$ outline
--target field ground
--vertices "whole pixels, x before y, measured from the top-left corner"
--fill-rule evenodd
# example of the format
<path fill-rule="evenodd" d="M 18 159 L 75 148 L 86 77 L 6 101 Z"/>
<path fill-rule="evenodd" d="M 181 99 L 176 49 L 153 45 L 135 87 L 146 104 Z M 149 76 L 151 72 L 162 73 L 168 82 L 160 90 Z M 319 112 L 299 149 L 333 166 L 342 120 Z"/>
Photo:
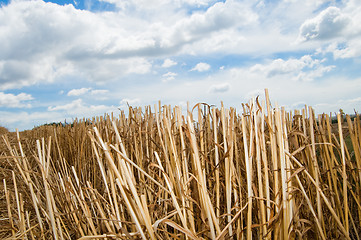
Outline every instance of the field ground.
<path fill-rule="evenodd" d="M 236 113 L 234 109 L 216 109 L 199 103 L 184 116 L 178 107 L 156 106 L 143 109 L 130 107 L 128 117 L 122 111 L 119 116 L 107 116 L 84 120 L 76 120 L 72 125 L 60 126 L 45 125 L 18 134 L 1 131 L 0 156 L 0 239 L 252 239 L 361 239 L 361 126 L 359 117 L 352 119 L 348 116 L 340 116 L 337 122 L 333 124 L 329 115 L 315 116 L 311 107 L 290 113 L 281 108 L 273 107 L 267 97 L 266 103 L 254 101 L 244 105 L 242 114 Z"/>

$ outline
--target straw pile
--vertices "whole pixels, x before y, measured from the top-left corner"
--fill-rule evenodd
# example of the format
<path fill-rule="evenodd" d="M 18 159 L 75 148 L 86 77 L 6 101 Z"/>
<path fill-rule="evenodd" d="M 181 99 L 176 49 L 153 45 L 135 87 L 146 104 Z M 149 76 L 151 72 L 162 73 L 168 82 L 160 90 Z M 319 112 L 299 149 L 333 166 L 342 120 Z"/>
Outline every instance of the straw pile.
<path fill-rule="evenodd" d="M 352 120 L 349 116 L 338 115 L 338 122 L 334 125 L 329 115 L 315 116 L 311 107 L 291 113 L 270 104 L 266 89 L 266 102 L 260 102 L 256 99 L 243 106 L 243 113 L 239 115 L 234 109 L 214 108 L 204 104 L 198 104 L 184 115 L 179 107 L 156 106 L 152 109 L 129 108 L 128 117 L 122 111 L 118 117 L 108 116 L 86 120 L 77 120 L 70 126 L 45 126 L 13 135 L 4 134 L 0 157 L 0 226 L 0 238 L 7 239 L 219 239 L 359 239 L 361 230 L 361 126 L 359 117 Z"/>

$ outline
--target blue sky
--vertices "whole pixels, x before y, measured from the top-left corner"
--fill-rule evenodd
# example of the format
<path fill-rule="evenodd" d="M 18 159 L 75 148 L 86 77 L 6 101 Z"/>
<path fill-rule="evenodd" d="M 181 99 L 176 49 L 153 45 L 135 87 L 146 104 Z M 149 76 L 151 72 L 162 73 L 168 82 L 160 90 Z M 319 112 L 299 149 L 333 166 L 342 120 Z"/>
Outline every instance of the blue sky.
<path fill-rule="evenodd" d="M 289 110 L 302 108 L 306 104 L 314 107 L 317 113 L 337 112 L 341 108 L 348 113 L 361 110 L 361 5 L 358 0 L 280 0 L 276 1 L 256 0 L 247 1 L 235 0 L 218 1 L 212 0 L 88 0 L 69 1 L 14 0 L 0 2 L 0 125 L 11 129 L 30 129 L 41 124 L 101 115 L 126 109 L 127 103 L 133 106 L 152 106 L 160 100 L 165 104 L 178 105 L 185 109 L 188 100 L 191 105 L 202 101 L 218 106 L 222 100 L 225 105 L 241 109 L 241 103 L 246 103 L 253 97 L 259 95 L 263 96 L 264 88 L 269 88 L 272 102 L 284 106 Z"/>

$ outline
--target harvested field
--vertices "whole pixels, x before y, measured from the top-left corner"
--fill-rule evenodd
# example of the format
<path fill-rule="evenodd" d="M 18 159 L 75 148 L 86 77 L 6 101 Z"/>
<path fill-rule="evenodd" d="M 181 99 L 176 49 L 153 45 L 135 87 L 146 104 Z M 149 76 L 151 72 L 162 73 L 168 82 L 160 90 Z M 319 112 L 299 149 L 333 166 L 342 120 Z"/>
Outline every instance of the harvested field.
<path fill-rule="evenodd" d="M 311 107 L 288 113 L 282 108 L 271 105 L 266 91 L 266 102 L 251 101 L 243 106 L 243 113 L 237 113 L 234 109 L 214 108 L 204 104 L 198 104 L 184 115 L 179 107 L 157 106 L 144 108 L 129 108 L 129 115 L 107 116 L 85 120 L 76 120 L 72 125 L 60 126 L 44 126 L 18 133 L 5 133 L 2 138 L 0 157 L 0 226 L 0 238 L 5 239 L 252 239 L 359 239 L 361 231 L 361 127 L 359 115 L 351 121 L 351 117 L 338 115 L 338 123 L 332 124 L 330 115 L 315 115 Z"/>

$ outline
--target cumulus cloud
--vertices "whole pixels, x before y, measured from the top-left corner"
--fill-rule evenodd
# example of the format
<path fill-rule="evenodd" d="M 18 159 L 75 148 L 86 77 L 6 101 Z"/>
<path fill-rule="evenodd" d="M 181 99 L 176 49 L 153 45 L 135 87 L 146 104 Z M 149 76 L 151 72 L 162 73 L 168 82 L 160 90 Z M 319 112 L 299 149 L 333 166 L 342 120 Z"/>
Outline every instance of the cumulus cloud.
<path fill-rule="evenodd" d="M 209 5 L 209 3 L 213 0 L 184 0 L 180 1 L 186 4 L 198 6 L 205 6 Z"/>
<path fill-rule="evenodd" d="M 336 7 L 329 7 L 322 11 L 319 15 L 314 18 L 306 20 L 300 27 L 299 40 L 301 41 L 305 41 L 314 39 L 318 39 L 322 40 L 327 39 L 331 39 L 336 37 L 341 36 L 347 26 L 350 22 L 350 18 L 346 15 L 342 13 L 340 9 Z"/>
<path fill-rule="evenodd" d="M 254 98 L 258 96 L 263 96 L 264 94 L 264 89 L 256 89 L 254 90 L 253 90 L 247 93 L 245 96 L 246 99 L 250 99 Z"/>
<path fill-rule="evenodd" d="M 123 107 L 127 105 L 133 106 L 136 105 L 140 104 L 141 100 L 138 98 L 132 98 L 134 99 L 129 98 L 125 98 L 121 100 L 120 103 L 121 107 Z"/>
<path fill-rule="evenodd" d="M 0 92 L 0 107 L 11 108 L 30 108 L 31 106 L 31 104 L 26 102 L 34 99 L 30 94 L 22 93 L 21 93 L 17 95 L 11 94 L 7 94 L 3 92 Z"/>
<path fill-rule="evenodd" d="M 361 46 L 360 42 L 361 30 L 361 25 L 359 24 L 361 20 L 361 6 L 358 1 L 349 0 L 337 7 L 331 6 L 322 11 L 314 18 L 306 20 L 300 27 L 298 39 L 299 42 L 305 42 L 313 39 L 317 39 L 322 43 L 327 43 L 324 45 L 316 51 L 323 53 L 332 53 L 335 59 L 340 59 L 357 57 L 361 56 Z"/>
<path fill-rule="evenodd" d="M 79 89 L 74 89 L 70 90 L 67 94 L 69 96 L 77 96 L 84 95 L 84 94 L 89 92 L 92 89 L 90 88 L 81 88 Z"/>
<path fill-rule="evenodd" d="M 0 41 L 3 45 L 0 49 L 0 89 L 19 88 L 39 83 L 51 82 L 58 77 L 66 75 L 80 75 L 92 81 L 103 81 L 112 80 L 130 74 L 144 74 L 150 72 L 151 64 L 144 58 L 152 53 L 146 51 L 152 48 L 156 49 L 152 36 L 144 34 L 128 32 L 123 26 L 127 26 L 127 19 L 122 19 L 117 13 L 109 14 L 94 13 L 75 9 L 72 5 L 61 6 L 56 4 L 39 1 L 13 1 L 8 5 L 1 7 L 0 16 Z"/>
<path fill-rule="evenodd" d="M 324 74 L 329 72 L 336 67 L 332 65 L 330 66 L 323 66 L 321 65 L 311 71 L 306 71 L 308 72 L 303 71 L 299 72 L 296 76 L 292 78 L 292 80 L 299 81 L 312 81 L 323 76 Z"/>
<path fill-rule="evenodd" d="M 84 102 L 80 99 L 78 99 L 68 104 L 63 105 L 55 106 L 54 107 L 50 106 L 48 108 L 49 111 L 53 111 L 66 110 L 66 111 L 71 110 L 73 109 L 82 107 L 83 103 Z"/>
<path fill-rule="evenodd" d="M 61 112 L 65 113 L 66 116 L 71 117 L 89 117 L 93 116 L 102 115 L 106 113 L 109 113 L 117 110 L 117 108 L 113 106 L 99 105 L 90 105 L 86 103 L 81 99 L 77 99 L 67 104 L 55 106 L 49 106 L 47 110 L 51 112 Z"/>
<path fill-rule="evenodd" d="M 92 95 L 103 95 L 109 93 L 109 90 L 103 89 L 98 89 L 94 90 L 91 90 L 90 93 Z"/>
<path fill-rule="evenodd" d="M 167 68 L 177 65 L 177 62 L 174 61 L 168 58 L 166 59 L 165 59 L 162 65 L 163 68 Z"/>
<path fill-rule="evenodd" d="M 238 47 L 245 42 L 244 34 L 240 30 L 257 24 L 258 16 L 252 8 L 252 4 L 236 1 L 217 2 L 206 0 L 186 0 L 178 1 L 175 7 L 174 2 L 169 0 L 155 1 L 133 0 L 119 1 L 108 0 L 119 8 L 113 12 L 97 12 L 83 11 L 76 9 L 71 5 L 62 6 L 41 1 L 13 1 L 0 9 L 0 23 L 2 30 L 0 34 L 0 41 L 3 45 L 0 49 L 0 89 L 20 88 L 40 83 L 48 83 L 65 76 L 79 76 L 83 79 L 98 82 L 121 80 L 132 74 L 146 74 L 152 72 L 152 64 L 148 57 L 162 57 L 182 53 L 192 54 L 206 50 L 221 52 L 226 49 L 252 49 Z M 163 67 L 170 67 L 176 63 L 168 57 L 163 63 Z M 196 5 L 202 5 L 201 9 L 194 11 Z M 191 11 L 183 11 L 189 7 Z"/>
<path fill-rule="evenodd" d="M 177 75 L 177 73 L 171 72 L 167 72 L 167 73 L 162 75 L 164 83 L 165 82 L 166 82 L 174 80 Z"/>
<path fill-rule="evenodd" d="M 102 83 L 114 80 L 121 79 L 126 76 L 133 74 L 145 74 L 150 72 L 152 66 L 150 62 L 143 58 L 119 59 L 106 59 L 91 58 L 87 59 L 81 59 L 77 60 L 75 74 L 85 76 L 87 80 L 93 81 L 97 82 Z"/>
<path fill-rule="evenodd" d="M 93 98 L 94 96 L 96 100 L 105 100 L 109 98 L 105 95 L 110 92 L 108 91 L 110 90 L 102 89 L 82 88 L 79 88 L 81 89 L 74 89 L 70 90 L 67 94 L 67 96 L 76 96 L 76 97 L 84 95 L 91 95 Z"/>
<path fill-rule="evenodd" d="M 329 53 L 333 54 L 334 59 L 340 59 L 353 58 L 361 56 L 361 41 L 358 39 L 352 39 L 347 42 L 334 42 L 329 44 L 323 48 L 319 48 L 316 52 L 320 54 L 326 55 L 324 54 Z"/>
<path fill-rule="evenodd" d="M 8 127 L 10 131 L 15 131 L 16 128 L 20 131 L 33 128 L 34 127 L 39 126 L 45 123 L 59 122 L 63 122 L 64 120 L 64 115 L 61 114 L 56 112 L 52 112 L 50 115 L 49 112 L 33 112 L 29 113 L 24 111 L 19 112 L 7 111 L 0 111 L 0 122 L 2 126 L 6 126 Z"/>
<path fill-rule="evenodd" d="M 209 89 L 210 92 L 215 93 L 222 93 L 226 92 L 230 90 L 230 84 L 228 83 L 221 83 L 223 84 L 218 84 L 212 85 Z"/>
<path fill-rule="evenodd" d="M 259 72 L 263 74 L 268 78 L 279 77 L 280 75 L 284 75 L 288 77 L 293 80 L 300 81 L 311 81 L 319 77 L 323 76 L 323 74 L 332 70 L 335 66 L 323 66 L 322 63 L 325 59 L 314 59 L 309 55 L 305 55 L 298 59 L 292 58 L 286 60 L 280 59 L 276 59 L 266 64 L 257 64 L 251 67 L 250 70 L 252 72 Z"/>
<path fill-rule="evenodd" d="M 99 1 L 107 2 L 113 4 L 114 4 L 122 11 L 133 11 L 140 12 L 153 10 L 157 8 L 160 8 L 171 5 L 169 0 L 121 0 L 123 1 L 115 0 L 101 0 Z"/>
<path fill-rule="evenodd" d="M 113 4 L 114 4 L 123 11 L 128 10 L 128 11 L 136 9 L 136 11 L 147 11 L 168 7 L 169 9 L 178 8 L 186 6 L 189 6 L 195 8 L 200 7 L 204 7 L 209 6 L 212 2 L 213 4 L 214 0 L 179 0 L 175 1 L 169 0 L 121 0 L 123 1 L 115 0 L 101 0 L 99 1 L 107 2 Z"/>
<path fill-rule="evenodd" d="M 103 113 L 114 106 L 94 104 L 94 100 L 124 94 L 122 103 L 119 98 L 112 99 L 123 106 L 127 100 L 141 99 L 146 104 L 157 100 L 177 102 L 198 101 L 215 103 L 224 100 L 234 106 L 250 92 L 268 87 L 272 95 L 295 102 L 306 100 L 306 104 L 317 95 L 319 99 L 326 95 L 343 97 L 352 92 L 354 98 L 360 94 L 360 80 L 350 83 L 351 79 L 336 78 L 330 88 L 328 78 L 332 75 L 327 73 L 342 68 L 341 75 L 349 69 L 357 74 L 357 57 L 361 57 L 361 6 L 357 0 L 339 1 L 317 0 L 305 0 L 303 5 L 296 0 L 271 1 L 199 0 L 103 0 L 116 5 L 113 12 L 78 10 L 71 5 L 64 6 L 42 1 L 16 0 L 0 7 L 0 91 L 36 85 L 42 89 L 48 84 L 55 97 L 74 97 L 68 102 L 62 98 L 62 103 L 40 103 L 32 100 L 22 100 L 12 106 L 24 107 L 37 104 L 36 109 L 44 108 L 44 115 L 63 116 L 79 116 Z M 54 90 L 61 82 L 63 89 L 70 90 L 69 81 L 78 88 L 58 94 L 60 89 Z M 204 62 L 196 65 L 195 59 L 212 59 L 212 66 Z M 35 121 L 36 115 L 21 113 L 18 118 L 29 117 Z M 350 67 L 344 65 L 344 58 L 350 58 Z M 336 61 L 331 61 L 327 53 L 332 53 Z M 98 89 L 93 86 L 105 86 L 110 90 Z M 176 76 L 177 80 L 164 85 L 161 81 L 172 81 Z M 10 102 L 11 97 L 7 95 L 3 98 Z M 315 48 L 320 48 L 319 54 L 313 52 Z M 170 68 L 177 65 L 177 73 Z M 207 74 L 191 74 L 196 72 L 207 72 Z M 283 56 L 276 60 L 271 56 Z M 343 95 L 337 95 L 340 88 Z M 38 98 L 33 91 L 32 97 Z M 326 102 L 331 99 L 321 99 Z M 299 55 L 306 52 L 306 56 Z M 214 94 L 223 92 L 228 94 Z"/>
<path fill-rule="evenodd" d="M 164 45 L 169 47 L 178 46 L 184 47 L 190 44 L 193 44 L 204 39 L 210 39 L 218 32 L 224 31 L 228 29 L 247 26 L 251 25 L 257 21 L 258 15 L 253 11 L 251 7 L 243 3 L 236 1 L 227 1 L 223 2 L 218 2 L 211 6 L 204 12 L 194 12 L 191 16 L 182 18 L 176 22 L 170 31 L 167 31 L 163 40 Z M 195 47 L 190 51 L 198 51 Z"/>
<path fill-rule="evenodd" d="M 316 110 L 321 109 L 322 109 L 322 111 L 326 113 L 333 112 L 333 113 L 338 112 L 339 109 L 343 109 L 345 111 L 349 114 L 350 114 L 354 113 L 355 107 L 360 106 L 361 104 L 361 97 L 356 97 L 354 98 L 348 98 L 337 100 L 338 101 L 320 103 L 316 104 L 314 107 Z"/>
<path fill-rule="evenodd" d="M 245 5 L 236 1 L 228 1 L 224 2 L 218 2 L 209 8 L 207 10 L 204 14 L 198 13 L 194 14 L 188 19 L 184 20 L 183 25 L 188 28 L 189 33 L 198 35 L 229 28 L 235 25 L 243 26 L 251 23 L 257 20 L 258 16 L 249 8 Z M 186 32 L 186 29 L 182 29 Z"/>
<path fill-rule="evenodd" d="M 41 82 L 43 83 L 52 82 L 56 76 L 66 68 L 66 66 L 60 66 L 56 69 L 53 69 L 52 64 L 53 61 L 52 58 L 47 56 L 41 59 L 35 59 L 32 61 L 28 61 L 25 59 L 14 60 L 10 58 L 4 59 L 0 52 L 0 89 L 4 90 L 9 89 L 16 89 L 20 88 L 24 86 L 30 86 L 37 83 Z M 1 42 L 1 35 L 0 40 Z"/>
<path fill-rule="evenodd" d="M 197 64 L 195 64 L 197 65 L 190 70 L 190 71 L 194 71 L 203 72 L 208 71 L 211 67 L 210 65 L 206 63 L 201 62 Z"/>

